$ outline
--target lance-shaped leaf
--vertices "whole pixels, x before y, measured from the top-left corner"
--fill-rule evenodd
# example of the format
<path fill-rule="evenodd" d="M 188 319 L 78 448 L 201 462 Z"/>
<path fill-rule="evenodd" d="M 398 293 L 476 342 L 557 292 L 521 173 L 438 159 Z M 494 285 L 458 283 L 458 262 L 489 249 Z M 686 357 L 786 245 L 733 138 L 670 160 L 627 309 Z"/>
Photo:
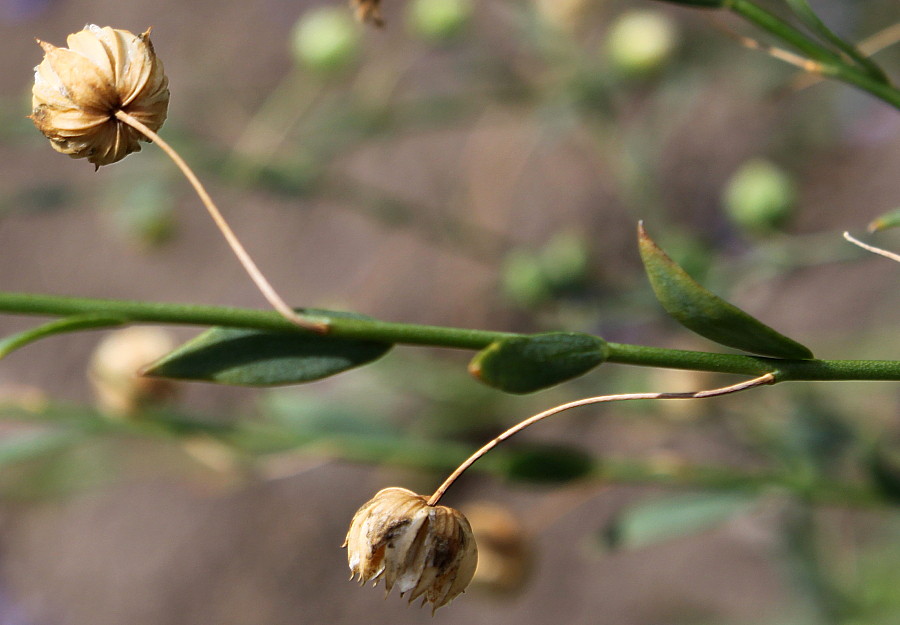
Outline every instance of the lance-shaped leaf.
<path fill-rule="evenodd" d="M 673 496 L 645 501 L 626 509 L 614 517 L 602 532 L 603 543 L 610 549 L 622 549 L 637 548 L 709 530 L 737 515 L 745 512 L 753 506 L 755 498 L 747 493 L 703 493 Z"/>
<path fill-rule="evenodd" d="M 557 332 L 523 336 L 516 336 L 494 342 L 477 354 L 470 363 L 468 369 L 473 376 L 488 385 L 510 393 L 527 393 L 546 388 L 581 375 L 605 361 L 608 356 L 608 346 L 602 338 L 582 333 L 570 332 Z"/>
<path fill-rule="evenodd" d="M 896 209 L 880 216 L 871 222 L 868 226 L 869 232 L 875 232 L 900 226 L 900 209 Z"/>
<path fill-rule="evenodd" d="M 269 386 L 302 383 L 321 379 L 370 362 L 382 356 L 392 347 L 391 343 L 345 339 L 291 331 L 280 332 L 216 327 L 201 334 L 148 367 L 142 373 L 149 376 L 201 381 L 244 386 Z M 365 318 L 359 315 L 306 309 L 304 313 L 319 316 Z"/>
<path fill-rule="evenodd" d="M 42 430 L 6 433 L 0 441 L 0 467 L 36 459 L 61 451 L 84 440 L 84 434 L 78 431 L 65 429 L 66 430 Z"/>
<path fill-rule="evenodd" d="M 829 43 L 842 52 L 874 79 L 889 85 L 889 81 L 883 69 L 859 50 L 856 46 L 840 37 L 824 23 L 810 6 L 807 0 L 786 0 L 787 3 L 804 25 L 823 40 Z"/>
<path fill-rule="evenodd" d="M 553 444 L 518 444 L 507 450 L 496 463 L 497 468 L 508 480 L 542 484 L 563 484 L 584 478 L 596 468 L 596 464 L 592 457 L 582 450 L 569 446 Z"/>
<path fill-rule="evenodd" d="M 640 223 L 638 231 L 640 253 L 654 292 L 666 311 L 681 324 L 698 334 L 723 345 L 761 355 L 789 359 L 809 359 L 814 357 L 809 349 L 782 334 L 707 290 L 694 280 L 654 243 Z"/>

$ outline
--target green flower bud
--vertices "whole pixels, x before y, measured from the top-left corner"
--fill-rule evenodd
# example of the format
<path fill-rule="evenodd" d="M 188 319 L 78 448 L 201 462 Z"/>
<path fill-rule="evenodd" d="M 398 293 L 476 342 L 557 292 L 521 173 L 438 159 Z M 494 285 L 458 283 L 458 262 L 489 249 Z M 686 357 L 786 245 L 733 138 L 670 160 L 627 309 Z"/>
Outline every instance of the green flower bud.
<path fill-rule="evenodd" d="M 338 7 L 323 7 L 306 12 L 295 25 L 292 38 L 292 49 L 297 62 L 323 74 L 329 74 L 341 71 L 356 61 L 360 52 L 360 31 L 347 11 Z"/>
<path fill-rule="evenodd" d="M 647 74 L 661 67 L 670 57 L 678 42 L 678 33 L 674 22 L 662 12 L 647 10 L 625 12 L 614 23 L 609 31 L 606 47 L 610 60 L 614 67 L 623 74 Z"/>
<path fill-rule="evenodd" d="M 524 250 L 513 250 L 504 261 L 501 273 L 501 290 L 507 298 L 516 304 L 526 308 L 539 305 L 548 300 L 552 294 L 552 290 L 543 271 L 540 260 L 536 255 Z"/>
<path fill-rule="evenodd" d="M 412 32 L 424 39 L 433 42 L 444 42 L 459 36 L 470 22 L 472 15 L 472 5 L 471 0 L 413 0 L 408 6 L 407 21 Z"/>
<path fill-rule="evenodd" d="M 540 265 L 547 280 L 554 289 L 561 290 L 572 289 L 584 283 L 589 267 L 589 248 L 584 238 L 574 232 L 562 231 L 554 235 L 540 252 Z"/>
<path fill-rule="evenodd" d="M 754 159 L 743 164 L 728 182 L 723 195 L 723 200 L 726 212 L 731 221 L 747 231 L 760 233 L 779 228 L 790 217 L 796 202 L 796 190 L 792 180 L 782 169 L 767 160 Z"/>

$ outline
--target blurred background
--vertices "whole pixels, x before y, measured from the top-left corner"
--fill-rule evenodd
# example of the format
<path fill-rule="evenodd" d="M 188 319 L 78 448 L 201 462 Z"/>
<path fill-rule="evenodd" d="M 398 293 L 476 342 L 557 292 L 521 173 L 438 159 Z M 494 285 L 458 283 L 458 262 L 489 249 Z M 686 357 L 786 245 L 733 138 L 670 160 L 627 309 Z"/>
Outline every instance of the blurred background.
<path fill-rule="evenodd" d="M 643 275 L 634 239 L 639 218 L 662 247 L 705 285 L 827 358 L 895 359 L 900 346 L 897 265 L 848 245 L 840 237 L 899 205 L 900 115 L 889 106 L 839 83 L 811 83 L 791 67 L 739 46 L 727 32 L 753 33 L 726 16 L 646 1 L 558 0 L 398 0 L 385 3 L 383 30 L 357 24 L 345 3 L 296 0 L 222 1 L 3 0 L 0 4 L 0 156 L 0 288 L 9 291 L 256 307 L 265 305 L 175 168 L 154 145 L 101 171 L 53 152 L 28 119 L 32 69 L 42 58 L 34 37 L 62 46 L 66 36 L 90 22 L 140 32 L 149 27 L 170 79 L 171 106 L 162 134 L 192 164 L 276 289 L 293 305 L 356 311 L 385 320 L 515 331 L 573 330 L 594 333 L 612 341 L 717 351 L 664 316 Z M 509 396 L 481 385 L 465 373 L 470 352 L 399 347 L 373 365 L 306 386 L 264 390 L 193 384 L 141 384 L 129 373 L 198 330 L 168 327 L 136 333 L 89 332 L 50 338 L 0 361 L 0 625 L 406 623 L 431 621 L 430 612 L 347 582 L 346 554 L 339 548 L 354 511 L 380 488 L 394 484 L 428 494 L 459 461 L 502 429 L 556 403 L 602 393 L 695 390 L 733 382 L 726 376 L 605 365 L 584 377 L 532 396 Z M 500 450 L 450 490 L 444 502 L 468 512 L 478 533 L 483 566 L 469 591 L 435 616 L 434 623 L 549 623 L 639 625 L 763 624 L 884 624 L 900 622 L 900 393 L 895 382 L 792 384 L 701 402 L 593 406 L 543 423 Z M 813 5 L 839 33 L 857 42 L 900 21 L 897 0 L 821 1 Z M 2 315 L 0 336 L 31 327 L 39 320 Z M 875 56 L 894 77 L 900 72 L 900 46 Z M 884 248 L 900 249 L 895 230 L 873 239 Z"/>

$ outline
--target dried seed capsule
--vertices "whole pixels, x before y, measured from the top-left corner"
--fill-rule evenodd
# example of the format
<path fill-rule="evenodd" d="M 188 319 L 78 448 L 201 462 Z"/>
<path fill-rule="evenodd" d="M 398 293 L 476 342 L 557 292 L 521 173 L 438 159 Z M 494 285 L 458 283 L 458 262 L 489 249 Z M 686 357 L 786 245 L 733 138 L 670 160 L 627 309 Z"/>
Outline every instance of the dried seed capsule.
<path fill-rule="evenodd" d="M 115 115 L 120 109 L 155 131 L 161 127 L 166 118 L 169 95 L 167 77 L 149 39 L 149 30 L 139 36 L 125 30 L 89 25 L 82 30 L 67 37 L 68 48 L 60 48 L 39 40 L 45 52 L 44 60 L 35 69 L 32 118 L 35 125 L 50 141 L 53 148 L 74 158 L 86 158 L 97 167 L 115 162 L 140 149 L 139 140 L 148 140 L 136 130 L 117 119 Z"/>
<path fill-rule="evenodd" d="M 505 508 L 490 502 L 479 502 L 468 506 L 465 510 L 474 534 L 480 546 L 478 564 L 473 580 L 473 586 L 478 586 L 496 594 L 512 594 L 522 589 L 531 571 L 532 559 L 531 537 L 515 514 Z"/>
<path fill-rule="evenodd" d="M 402 595 L 408 593 L 410 602 L 421 596 L 424 602 L 431 602 L 434 610 L 448 603 L 465 590 L 473 576 L 477 565 L 477 549 L 470 525 L 464 516 L 454 509 L 443 506 L 428 506 L 425 497 L 401 488 L 393 487 L 381 490 L 354 515 L 344 545 L 348 550 L 348 561 L 352 574 L 362 583 L 371 580 L 375 582 L 383 578 L 387 593 L 396 585 Z"/>
<path fill-rule="evenodd" d="M 141 408 L 158 404 L 173 395 L 174 387 L 171 380 L 148 378 L 139 375 L 139 370 L 171 351 L 174 346 L 174 340 L 168 332 L 158 328 L 146 327 L 130 327 L 110 333 L 98 345 L 93 355 L 89 372 L 89 378 L 95 394 L 97 405 L 110 417 L 124 418 L 137 414 Z"/>

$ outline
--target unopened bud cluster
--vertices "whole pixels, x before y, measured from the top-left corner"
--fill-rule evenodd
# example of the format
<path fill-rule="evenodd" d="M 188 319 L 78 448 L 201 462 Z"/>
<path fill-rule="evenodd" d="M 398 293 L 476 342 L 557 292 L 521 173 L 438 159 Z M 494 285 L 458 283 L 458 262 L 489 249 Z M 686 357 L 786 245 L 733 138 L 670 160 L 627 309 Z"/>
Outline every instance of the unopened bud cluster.
<path fill-rule="evenodd" d="M 464 516 L 454 509 L 443 506 L 429 506 L 425 497 L 403 488 L 392 487 L 381 490 L 357 511 L 352 520 L 344 545 L 348 550 L 348 559 L 351 572 L 360 582 L 384 580 L 387 593 L 397 587 L 402 596 L 408 593 L 410 603 L 419 597 L 433 605 L 433 610 L 445 605 L 465 590 L 474 575 L 478 560 L 476 544 L 470 525 Z"/>
<path fill-rule="evenodd" d="M 140 149 L 139 140 L 148 140 L 136 130 L 114 117 L 119 110 L 128 114 L 155 132 L 165 122 L 169 98 L 168 83 L 161 63 L 155 53 L 147 32 L 137 35 L 125 30 L 88 25 L 83 30 L 68 36 L 66 49 L 39 40 L 45 54 L 43 61 L 36 67 L 31 118 L 36 126 L 50 141 L 53 148 L 74 158 L 85 158 L 97 166 L 111 164 Z"/>

